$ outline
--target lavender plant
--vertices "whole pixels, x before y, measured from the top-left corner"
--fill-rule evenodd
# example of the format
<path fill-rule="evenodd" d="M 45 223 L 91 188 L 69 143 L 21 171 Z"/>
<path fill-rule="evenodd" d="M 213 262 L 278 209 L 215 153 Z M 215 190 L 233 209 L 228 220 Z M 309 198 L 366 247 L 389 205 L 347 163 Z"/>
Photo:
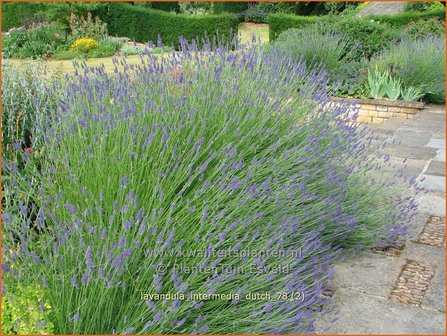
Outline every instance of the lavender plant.
<path fill-rule="evenodd" d="M 312 71 L 279 50 L 264 53 L 261 48 L 251 47 L 233 51 L 233 45 L 205 46 L 200 50 L 183 42 L 182 51 L 168 57 L 142 56 L 140 65 L 122 64 L 124 71 L 109 75 L 101 68 L 89 68 L 80 63 L 74 78 L 68 78 L 57 104 L 57 122 L 47 128 L 46 139 L 49 154 L 41 173 L 40 202 L 36 219 L 27 218 L 26 204 L 19 204 L 19 212 L 7 207 L 4 213 L 4 263 L 14 270 L 10 281 L 25 285 L 38 281 L 44 289 L 44 297 L 52 308 L 50 317 L 55 333 L 285 333 L 312 332 L 315 312 L 327 299 L 321 295 L 324 283 L 330 278 L 332 261 L 343 248 L 367 247 L 394 239 L 404 232 L 402 224 L 414 213 L 415 204 L 405 193 L 409 186 L 379 172 L 390 158 L 372 159 L 366 148 L 373 139 L 367 130 L 353 123 L 346 103 L 332 104 L 326 91 L 326 74 Z M 230 295 L 222 299 L 189 298 L 191 294 Z M 244 296 L 251 293 L 270 293 L 272 297 L 254 300 Z M 254 255 L 249 251 L 284 251 L 280 258 L 267 253 Z M 174 299 L 157 299 L 156 294 L 178 294 Z M 230 255 L 211 251 L 234 251 Z M 7 171 L 14 180 L 15 169 Z M 5 283 L 5 293 L 13 285 Z"/>

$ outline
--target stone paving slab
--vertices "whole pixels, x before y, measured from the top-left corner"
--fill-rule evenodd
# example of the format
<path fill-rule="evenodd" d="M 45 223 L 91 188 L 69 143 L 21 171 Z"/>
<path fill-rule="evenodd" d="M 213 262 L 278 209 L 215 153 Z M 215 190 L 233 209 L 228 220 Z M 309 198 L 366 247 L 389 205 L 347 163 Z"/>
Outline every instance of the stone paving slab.
<path fill-rule="evenodd" d="M 446 150 L 446 146 L 445 139 L 432 139 L 427 143 L 426 147 L 440 149 Z"/>
<path fill-rule="evenodd" d="M 400 142 L 402 145 L 415 146 L 422 146 L 427 145 L 431 138 L 431 133 L 427 132 L 423 132 L 416 129 L 409 128 L 405 128 L 401 127 L 394 133 L 393 138 Z"/>
<path fill-rule="evenodd" d="M 429 164 L 426 171 L 425 170 L 425 174 L 430 175 L 441 176 L 445 176 L 445 170 L 446 168 L 445 161 L 442 161 L 432 160 Z"/>
<path fill-rule="evenodd" d="M 337 309 L 337 314 L 329 314 L 317 321 L 316 326 L 317 333 L 352 334 L 445 334 L 445 314 L 441 312 L 429 310 L 425 310 L 418 307 L 391 302 L 386 298 L 372 296 L 364 293 L 340 289 L 335 291 L 332 300 L 334 304 L 334 309 Z M 334 317 L 338 317 L 334 324 L 331 321 Z M 349 301 L 349 305 L 343 304 Z"/>
<path fill-rule="evenodd" d="M 394 284 L 405 261 L 396 262 L 395 257 L 387 256 L 378 253 L 370 252 L 336 265 L 334 270 L 338 276 L 334 281 L 334 287 L 336 290 L 343 289 L 385 298 L 389 295 L 390 289 Z"/>
<path fill-rule="evenodd" d="M 445 314 L 446 307 L 445 282 L 446 284 L 445 263 L 440 263 L 431 282 L 427 292 L 422 302 L 421 307 L 425 309 L 432 309 L 440 312 Z M 444 257 L 445 260 L 445 254 Z"/>
<path fill-rule="evenodd" d="M 422 174 L 421 176 L 421 180 L 419 183 L 422 187 L 427 188 L 427 189 L 432 191 L 445 193 L 446 189 L 446 181 L 445 176 L 439 176 Z"/>
<path fill-rule="evenodd" d="M 417 203 L 419 207 L 419 212 L 420 212 L 437 216 L 444 217 L 446 216 L 445 206 L 446 200 L 444 196 L 433 193 L 429 193 L 425 194 L 420 194 L 415 197 Z"/>
<path fill-rule="evenodd" d="M 435 155 L 435 160 L 440 161 L 445 163 L 446 161 L 446 157 L 445 152 L 446 154 L 445 150 L 438 150 L 436 156 Z"/>
<path fill-rule="evenodd" d="M 384 153 L 388 154 L 393 157 L 413 159 L 420 160 L 428 160 L 432 159 L 436 157 L 437 152 L 435 148 L 423 147 L 416 146 L 394 145 L 390 145 L 383 148 L 379 148 L 377 151 L 380 153 Z"/>

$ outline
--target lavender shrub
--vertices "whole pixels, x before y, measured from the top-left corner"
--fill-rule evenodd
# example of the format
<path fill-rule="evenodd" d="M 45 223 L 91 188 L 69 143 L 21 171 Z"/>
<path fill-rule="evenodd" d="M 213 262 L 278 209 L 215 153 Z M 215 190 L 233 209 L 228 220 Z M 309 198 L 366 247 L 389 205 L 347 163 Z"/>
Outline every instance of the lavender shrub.
<path fill-rule="evenodd" d="M 56 123 L 46 130 L 47 159 L 41 173 L 39 215 L 30 223 L 22 203 L 19 212 L 6 207 L 4 215 L 4 263 L 11 271 L 4 289 L 7 293 L 14 283 L 31 283 L 37 280 L 45 289 L 45 296 L 52 308 L 50 318 L 56 333 L 279 333 L 312 332 L 315 312 L 327 300 L 321 295 L 323 284 L 330 278 L 332 261 L 343 248 L 370 247 L 378 243 L 395 239 L 405 230 L 402 225 L 414 212 L 415 206 L 411 198 L 404 195 L 414 181 L 401 183 L 380 173 L 388 158 L 372 157 L 367 149 L 374 137 L 353 121 L 347 104 L 332 104 L 326 91 L 327 74 L 313 71 L 279 51 L 265 53 L 258 47 L 238 49 L 222 44 L 197 50 L 196 44 L 183 43 L 182 52 L 159 59 L 151 55 L 142 55 L 140 65 L 121 64 L 125 70 L 106 75 L 103 68 L 88 68 L 80 63 L 75 77 L 67 77 L 65 87 L 58 102 Z M 224 299 L 187 299 L 192 294 L 234 294 Z M 248 299 L 245 294 L 270 293 L 272 298 Z M 178 298 L 157 300 L 154 294 L 176 294 Z M 200 251 L 234 251 L 230 255 Z M 278 258 L 273 251 L 284 252 Z M 181 250 L 194 255 L 175 253 Z"/>

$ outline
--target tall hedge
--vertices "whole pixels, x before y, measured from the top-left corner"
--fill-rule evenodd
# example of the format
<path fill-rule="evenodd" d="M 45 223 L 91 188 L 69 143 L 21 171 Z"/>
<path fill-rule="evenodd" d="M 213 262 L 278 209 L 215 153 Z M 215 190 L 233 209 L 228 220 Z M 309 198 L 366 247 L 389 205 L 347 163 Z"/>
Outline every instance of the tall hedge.
<path fill-rule="evenodd" d="M 407 25 L 412 22 L 418 21 L 421 19 L 427 19 L 436 17 L 443 21 L 445 20 L 446 16 L 446 12 L 444 7 L 444 9 L 428 11 L 426 12 L 404 12 L 399 14 L 393 15 L 376 15 L 366 17 L 377 21 L 389 23 L 391 25 L 397 27 L 403 27 Z"/>
<path fill-rule="evenodd" d="M 45 9 L 46 5 L 45 3 L 35 2 L 2 2 L 1 6 L 2 14 L 2 31 L 6 31 L 10 29 L 10 28 L 22 26 L 26 21 L 34 18 Z"/>
<path fill-rule="evenodd" d="M 155 1 L 157 2 L 152 2 L 150 3 L 152 8 L 155 9 L 168 12 L 174 11 L 175 12 L 179 12 L 179 7 L 180 9 L 178 2 L 165 2 Z"/>
<path fill-rule="evenodd" d="M 215 2 L 214 5 L 214 12 L 215 14 L 219 14 L 223 12 L 234 13 L 238 14 L 243 12 L 247 10 L 249 2 L 243 2 L 237 1 L 239 2 Z"/>
<path fill-rule="evenodd" d="M 288 29 L 293 28 L 298 28 L 308 24 L 311 24 L 316 22 L 321 18 L 313 16 L 299 16 L 291 14 L 278 13 L 274 13 L 269 15 L 267 20 L 269 25 L 269 40 L 274 41 L 278 36 L 282 32 Z"/>
<path fill-rule="evenodd" d="M 223 33 L 227 38 L 231 37 L 229 33 L 236 34 L 238 27 L 238 20 L 236 16 L 232 14 L 226 14 L 203 16 L 181 15 L 135 6 L 125 3 L 110 3 L 106 14 L 101 14 L 101 19 L 107 23 L 109 34 L 114 35 L 128 37 L 138 42 L 146 42 L 151 41 L 156 42 L 159 34 L 165 45 L 174 45 L 176 48 L 179 44 L 179 35 L 189 40 L 197 37 L 204 37 L 206 32 L 210 36 L 214 34 L 218 31 L 220 37 Z"/>

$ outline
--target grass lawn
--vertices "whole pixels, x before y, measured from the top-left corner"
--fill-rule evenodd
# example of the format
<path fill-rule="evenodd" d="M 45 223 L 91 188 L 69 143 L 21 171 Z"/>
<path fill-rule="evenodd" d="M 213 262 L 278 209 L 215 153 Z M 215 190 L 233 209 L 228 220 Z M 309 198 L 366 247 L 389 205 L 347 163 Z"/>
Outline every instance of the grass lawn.
<path fill-rule="evenodd" d="M 239 34 L 243 43 L 250 42 L 252 39 L 252 35 L 256 36 L 257 40 L 259 38 L 262 43 L 265 43 L 269 41 L 269 28 L 268 24 L 260 24 L 248 22 L 244 22 L 239 25 Z"/>
<path fill-rule="evenodd" d="M 263 43 L 268 42 L 269 29 L 268 24 L 258 24 L 248 22 L 244 23 L 241 23 L 239 27 L 239 34 L 242 43 L 251 42 L 253 34 Z M 53 60 L 46 61 L 51 69 L 62 71 L 64 73 L 74 73 L 73 60 L 65 60 L 63 61 Z M 89 67 L 95 67 L 104 64 L 106 72 L 113 72 L 114 66 L 111 56 L 106 58 L 94 58 L 86 60 Z M 126 57 L 128 64 L 136 64 L 140 63 L 140 56 L 136 55 Z M 29 62 L 33 62 L 32 60 L 10 59 L 7 61 L 14 66 L 20 66 L 24 61 Z M 118 57 L 119 59 L 123 57 Z"/>

